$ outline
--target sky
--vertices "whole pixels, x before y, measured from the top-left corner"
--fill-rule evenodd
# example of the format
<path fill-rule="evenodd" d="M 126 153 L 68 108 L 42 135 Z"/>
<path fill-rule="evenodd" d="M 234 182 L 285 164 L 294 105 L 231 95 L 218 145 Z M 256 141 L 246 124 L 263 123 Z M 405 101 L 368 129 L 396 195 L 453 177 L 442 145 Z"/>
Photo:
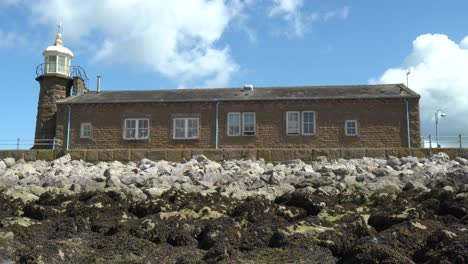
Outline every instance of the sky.
<path fill-rule="evenodd" d="M 89 88 L 95 89 L 97 75 L 102 75 L 102 90 L 144 90 L 213 87 L 242 87 L 245 83 L 257 86 L 346 85 L 352 84 L 406 83 L 406 72 L 410 70 L 409 87 L 421 94 L 421 135 L 435 134 L 434 114 L 439 108 L 448 115 L 439 121 L 439 135 L 454 136 L 461 134 L 468 135 L 468 0 L 428 1 L 417 0 L 407 1 L 400 0 L 388 1 L 362 0 L 356 1 L 326 0 L 170 0 L 0 0 L 0 114 L 0 140 L 33 139 L 36 119 L 39 85 L 36 79 L 36 66 L 43 63 L 42 51 L 54 42 L 58 23 L 63 23 L 62 38 L 65 46 L 74 52 L 72 64 L 84 68 L 89 78 Z"/>

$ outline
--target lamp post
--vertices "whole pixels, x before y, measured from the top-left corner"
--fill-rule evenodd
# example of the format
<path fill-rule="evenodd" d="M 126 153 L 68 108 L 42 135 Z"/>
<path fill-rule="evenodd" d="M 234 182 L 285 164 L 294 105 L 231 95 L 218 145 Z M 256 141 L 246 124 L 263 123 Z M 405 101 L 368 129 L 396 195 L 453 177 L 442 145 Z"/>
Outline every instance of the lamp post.
<path fill-rule="evenodd" d="M 436 133 L 436 140 L 437 148 L 440 148 L 438 136 L 438 130 L 439 114 L 440 116 L 440 117 L 444 118 L 446 116 L 446 112 L 445 114 L 441 109 L 439 109 L 435 111 L 435 117 Z"/>

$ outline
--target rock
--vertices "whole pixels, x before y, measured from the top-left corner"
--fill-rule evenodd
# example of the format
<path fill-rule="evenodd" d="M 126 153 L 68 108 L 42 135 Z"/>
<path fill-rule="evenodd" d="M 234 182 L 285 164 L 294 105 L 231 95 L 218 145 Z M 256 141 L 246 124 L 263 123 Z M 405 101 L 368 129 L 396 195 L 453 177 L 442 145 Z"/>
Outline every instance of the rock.
<path fill-rule="evenodd" d="M 290 195 L 286 194 L 286 196 L 284 195 L 277 200 L 279 202 L 283 203 L 288 206 L 293 206 L 297 207 L 302 208 L 310 215 L 318 215 L 321 209 L 319 203 L 315 202 L 313 198 L 315 195 L 303 189 L 301 191 L 300 189 L 295 191 Z M 317 189 L 315 193 L 318 191 Z M 280 202 L 283 201 L 285 202 Z"/>
<path fill-rule="evenodd" d="M 10 217 L 2 220 L 1 223 L 3 226 L 4 227 L 9 227 L 17 225 L 18 226 L 24 227 L 28 227 L 36 223 L 29 218 L 25 217 Z"/>
<path fill-rule="evenodd" d="M 357 177 L 355 176 L 346 176 L 343 178 L 343 182 L 348 186 L 352 186 L 356 185 L 357 181 Z"/>
<path fill-rule="evenodd" d="M 377 177 L 381 177 L 388 176 L 394 170 L 390 167 L 388 166 L 386 167 L 380 167 L 373 170 L 372 173 Z"/>
<path fill-rule="evenodd" d="M 389 228 L 390 227 L 396 224 L 401 223 L 408 220 L 408 218 L 395 216 L 394 215 L 390 215 L 386 213 L 377 213 L 371 215 L 368 220 L 368 224 L 373 227 L 379 232 Z"/>
<path fill-rule="evenodd" d="M 395 169 L 396 168 L 402 164 L 399 158 L 393 156 L 389 156 L 386 162 L 387 165 Z"/>
<path fill-rule="evenodd" d="M 7 169 L 7 167 L 6 163 L 2 160 L 0 160 L 0 177 L 4 174 Z"/>
<path fill-rule="evenodd" d="M 334 165 L 332 170 L 335 175 L 344 176 L 350 173 L 349 169 L 345 166 L 347 165 L 338 164 L 336 165 Z"/>
<path fill-rule="evenodd" d="M 283 230 L 276 230 L 278 231 L 274 232 L 269 242 L 269 246 L 273 248 L 280 248 L 284 247 L 288 245 L 288 234 Z"/>
<path fill-rule="evenodd" d="M 413 182 L 406 182 L 406 183 L 403 189 L 401 190 L 406 191 L 410 191 L 415 189 L 416 188 Z"/>
<path fill-rule="evenodd" d="M 309 164 L 307 164 L 302 168 L 302 172 L 303 171 L 307 173 L 314 173 L 313 167 Z"/>
<path fill-rule="evenodd" d="M 204 155 L 196 155 L 191 158 L 193 159 L 200 163 L 204 162 L 208 160 Z"/>
<path fill-rule="evenodd" d="M 131 187 L 125 190 L 128 194 L 133 202 L 139 202 L 143 201 L 147 199 L 147 195 L 141 190 L 137 188 Z"/>
<path fill-rule="evenodd" d="M 5 164 L 7 168 L 12 168 L 16 163 L 14 158 L 7 158 L 2 161 L 5 163 Z"/>
<path fill-rule="evenodd" d="M 419 163 L 419 161 L 417 157 L 413 157 L 409 156 L 407 157 L 403 157 L 400 159 L 402 164 L 402 165 L 407 164 L 408 164 L 412 167 L 409 168 L 411 168 L 415 166 Z"/>
<path fill-rule="evenodd" d="M 52 165 L 55 166 L 62 166 L 68 163 L 70 163 L 71 159 L 71 155 L 69 154 L 67 154 L 63 156 L 53 161 L 52 160 Z"/>
<path fill-rule="evenodd" d="M 9 197 L 12 200 L 20 200 L 25 204 L 39 200 L 39 197 L 29 192 L 29 190 L 25 188 L 21 187 L 17 186 L 19 187 L 15 187 L 8 189 L 5 193 L 5 195 Z"/>
<path fill-rule="evenodd" d="M 315 161 L 322 163 L 326 163 L 328 162 L 327 157 L 323 156 L 317 156 L 315 159 Z"/>
<path fill-rule="evenodd" d="M 361 174 L 357 176 L 356 177 L 356 181 L 359 182 L 364 182 L 366 178 L 364 175 L 365 174 Z"/>
<path fill-rule="evenodd" d="M 445 186 L 444 185 L 443 190 L 450 193 L 454 193 L 455 191 L 453 187 L 451 186 Z"/>
<path fill-rule="evenodd" d="M 459 163 L 459 164 L 464 166 L 468 166 L 468 160 L 460 157 L 456 157 L 458 158 L 455 158 L 455 161 Z M 0 166 L 1 168 L 1 164 Z"/>
<path fill-rule="evenodd" d="M 343 191 L 347 188 L 347 184 L 346 184 L 342 182 L 337 182 L 339 183 L 336 183 L 335 187 L 338 191 L 342 192 Z"/>
<path fill-rule="evenodd" d="M 456 169 L 448 171 L 446 175 L 446 177 L 447 177 L 453 180 L 457 186 L 461 187 L 466 184 L 468 184 L 468 168 L 456 168 Z"/>
<path fill-rule="evenodd" d="M 440 152 L 439 153 L 432 155 L 429 159 L 434 162 L 437 163 L 442 164 L 440 163 L 445 163 L 449 161 L 451 161 L 450 160 L 449 156 L 446 153 Z"/>

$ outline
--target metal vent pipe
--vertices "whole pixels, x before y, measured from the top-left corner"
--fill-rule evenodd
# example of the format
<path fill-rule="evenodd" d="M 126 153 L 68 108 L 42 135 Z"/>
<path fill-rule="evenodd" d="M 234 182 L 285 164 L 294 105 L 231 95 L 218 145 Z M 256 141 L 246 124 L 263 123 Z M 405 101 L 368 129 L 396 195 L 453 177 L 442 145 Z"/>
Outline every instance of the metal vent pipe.
<path fill-rule="evenodd" d="M 97 93 L 100 93 L 101 91 L 101 76 L 98 75 L 97 78 Z"/>

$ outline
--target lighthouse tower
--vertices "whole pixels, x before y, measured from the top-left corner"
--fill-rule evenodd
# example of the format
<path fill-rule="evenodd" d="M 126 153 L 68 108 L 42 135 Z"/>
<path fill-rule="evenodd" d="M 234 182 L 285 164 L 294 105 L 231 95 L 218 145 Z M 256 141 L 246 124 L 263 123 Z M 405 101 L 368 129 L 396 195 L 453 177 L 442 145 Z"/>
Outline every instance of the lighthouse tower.
<path fill-rule="evenodd" d="M 35 144 L 33 148 L 52 148 L 51 140 L 55 138 L 56 130 L 56 116 L 57 108 L 56 101 L 70 96 L 73 83 L 73 79 L 70 72 L 73 54 L 70 50 L 63 46 L 61 30 L 61 25 L 59 27 L 54 44 L 48 47 L 43 51 L 44 63 L 38 66 L 36 70 L 38 77 L 35 79 L 40 83 L 40 87 L 35 135 Z"/>

